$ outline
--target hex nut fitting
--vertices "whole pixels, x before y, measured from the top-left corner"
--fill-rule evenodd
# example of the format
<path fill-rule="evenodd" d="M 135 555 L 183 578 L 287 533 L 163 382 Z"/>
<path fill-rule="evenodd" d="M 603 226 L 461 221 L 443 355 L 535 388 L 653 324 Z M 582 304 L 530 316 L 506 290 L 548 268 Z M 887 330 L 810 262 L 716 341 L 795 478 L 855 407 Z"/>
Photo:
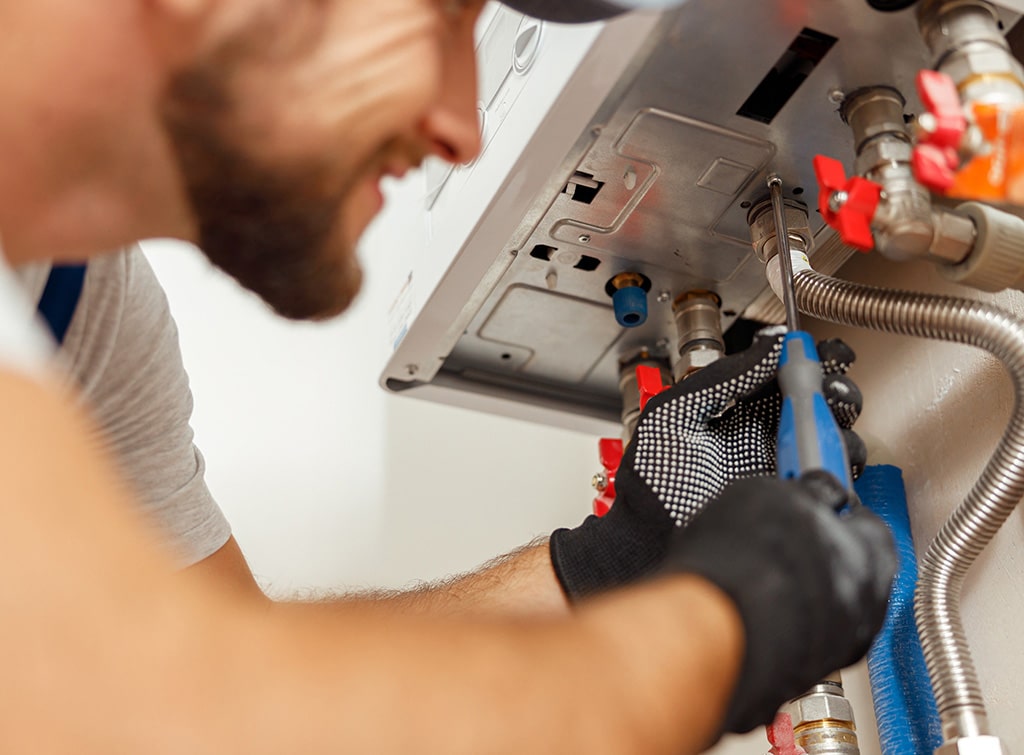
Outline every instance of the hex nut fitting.
<path fill-rule="evenodd" d="M 876 139 L 865 144 L 857 158 L 858 168 L 865 172 L 896 163 L 909 164 L 913 157 L 913 147 L 908 138 L 904 138 L 897 132 L 890 132 L 886 135 L 890 138 Z"/>
<path fill-rule="evenodd" d="M 905 97 L 897 90 L 888 86 L 875 86 L 861 89 L 848 93 L 840 108 L 840 115 L 844 122 L 848 124 L 853 132 L 855 150 L 859 155 L 869 141 L 887 135 L 896 135 L 907 140 L 904 116 Z"/>
<path fill-rule="evenodd" d="M 1001 48 L 991 48 L 953 55 L 943 64 L 941 70 L 952 78 L 960 88 L 962 97 L 966 100 L 972 102 L 1005 103 L 1020 103 L 1024 87 L 1024 71 L 1008 51 Z"/>
<path fill-rule="evenodd" d="M 940 57 L 950 49 L 961 45 L 966 41 L 976 41 L 983 40 L 1005 44 L 999 33 L 998 24 L 999 19 L 994 7 L 989 3 L 976 0 L 925 0 L 918 4 L 916 13 L 919 29 L 932 55 Z"/>
<path fill-rule="evenodd" d="M 673 376 L 677 382 L 693 372 L 711 364 L 724 354 L 725 348 L 722 331 L 721 311 L 721 299 L 716 293 L 706 290 L 693 290 L 681 294 L 673 304 L 673 313 L 677 328 L 679 361 L 673 365 Z"/>
<path fill-rule="evenodd" d="M 747 218 L 750 229 L 753 249 L 760 260 L 766 262 L 778 254 L 777 230 L 775 224 L 770 200 L 765 200 L 754 205 L 748 214 Z M 805 251 L 811 249 L 813 241 L 806 206 L 787 198 L 784 202 L 784 214 L 791 245 Z"/>
<path fill-rule="evenodd" d="M 816 692 L 793 700 L 786 704 L 782 709 L 791 715 L 794 730 L 810 723 L 826 720 L 847 722 L 852 726 L 854 722 L 854 715 L 852 706 L 849 700 L 841 695 L 824 692 Z"/>
<path fill-rule="evenodd" d="M 1024 94 L 1024 69 L 1011 52 L 1000 28 L 998 12 L 991 3 L 974 0 L 928 0 L 919 4 L 918 11 L 919 27 L 932 55 L 937 61 L 938 69 L 952 78 L 966 101 L 1003 102 L 1020 103 Z"/>
<path fill-rule="evenodd" d="M 987 75 L 995 75 L 1019 78 L 1021 66 L 1010 55 L 1008 51 L 1000 47 L 990 47 L 952 56 L 942 65 L 942 71 L 951 77 L 958 84 L 973 78 L 980 78 Z"/>
<path fill-rule="evenodd" d="M 680 378 L 705 367 L 713 363 L 723 356 L 723 352 L 715 348 L 703 347 L 697 347 L 690 350 L 683 354 L 677 366 L 676 371 Z"/>
<path fill-rule="evenodd" d="M 955 265 L 963 261 L 975 244 L 977 233 L 974 221 L 964 215 L 943 209 L 932 212 L 934 235 L 930 251 L 931 256 L 946 264 Z"/>

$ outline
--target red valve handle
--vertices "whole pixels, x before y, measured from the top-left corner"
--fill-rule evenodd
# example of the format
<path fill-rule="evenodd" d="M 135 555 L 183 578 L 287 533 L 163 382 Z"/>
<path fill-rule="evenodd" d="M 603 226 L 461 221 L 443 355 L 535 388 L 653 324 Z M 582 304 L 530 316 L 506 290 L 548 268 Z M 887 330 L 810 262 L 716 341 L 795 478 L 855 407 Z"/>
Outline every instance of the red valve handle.
<path fill-rule="evenodd" d="M 600 463 L 604 471 L 605 485 L 593 502 L 593 513 L 601 518 L 612 508 L 616 494 L 615 489 L 615 480 L 623 454 L 623 442 L 617 438 L 601 438 L 598 445 Z M 663 384 L 661 372 L 658 368 L 648 365 L 638 365 L 636 371 L 641 412 L 649 400 L 671 386 Z"/>
<path fill-rule="evenodd" d="M 858 176 L 847 179 L 842 163 L 826 156 L 819 155 L 814 158 L 814 168 L 819 184 L 819 211 L 827 223 L 838 231 L 844 243 L 865 252 L 874 248 L 871 223 L 881 198 L 881 186 Z M 833 209 L 833 197 L 841 191 L 846 197 L 838 209 Z"/>
<path fill-rule="evenodd" d="M 911 164 L 915 179 L 921 184 L 934 192 L 943 193 L 947 191 L 954 185 L 956 178 L 956 172 L 960 162 L 958 153 L 953 148 L 943 148 L 937 145 L 922 143 L 914 147 Z"/>
<path fill-rule="evenodd" d="M 959 150 L 967 129 L 967 121 L 955 82 L 946 74 L 931 70 L 923 70 L 918 73 L 916 83 L 921 99 L 931 117 L 930 129 L 920 136 L 912 156 L 912 168 L 917 181 L 932 191 L 944 193 L 954 185 L 960 164 Z"/>
<path fill-rule="evenodd" d="M 640 396 L 640 411 L 644 410 L 649 400 L 671 386 L 662 383 L 662 376 L 659 368 L 649 365 L 638 365 L 636 368 L 637 383 Z"/>
<path fill-rule="evenodd" d="M 623 444 L 621 439 L 615 438 L 601 438 L 598 443 L 599 459 L 604 471 L 606 482 L 605 487 L 599 491 L 599 495 L 593 500 L 593 513 L 599 517 L 603 517 L 613 505 L 615 497 L 615 479 L 623 454 Z"/>
<path fill-rule="evenodd" d="M 967 129 L 967 122 L 956 85 L 952 78 L 946 74 L 931 70 L 922 70 L 917 74 L 916 82 L 920 98 L 933 119 L 935 125 L 919 141 L 943 148 L 959 149 Z"/>

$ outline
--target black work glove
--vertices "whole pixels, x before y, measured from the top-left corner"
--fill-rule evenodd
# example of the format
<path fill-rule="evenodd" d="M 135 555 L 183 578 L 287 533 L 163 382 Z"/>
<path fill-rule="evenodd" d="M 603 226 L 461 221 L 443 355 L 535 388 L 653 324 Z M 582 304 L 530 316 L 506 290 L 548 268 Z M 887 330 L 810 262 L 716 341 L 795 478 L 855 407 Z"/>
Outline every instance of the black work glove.
<path fill-rule="evenodd" d="M 860 660 L 883 623 L 897 560 L 891 533 L 878 517 L 855 501 L 841 514 L 835 513 L 850 502 L 843 487 L 828 472 L 814 471 L 797 480 L 783 481 L 771 477 L 742 480 L 731 485 L 687 527 L 674 535 L 661 572 L 698 574 L 716 585 L 735 602 L 745 627 L 746 653 L 722 731 L 740 733 L 771 722 L 780 704 L 801 694 L 826 675 Z"/>
<path fill-rule="evenodd" d="M 785 329 L 781 326 L 760 330 L 750 348 L 711 364 L 649 401 L 621 462 L 616 479 L 616 500 L 605 518 L 588 517 L 579 528 L 557 530 L 549 540 L 554 570 L 568 597 L 573 600 L 650 575 L 665 555 L 668 540 L 676 525 L 685 525 L 734 479 L 776 474 L 776 445 L 781 399 L 775 377 Z M 819 352 L 825 375 L 823 391 L 844 434 L 855 477 L 862 471 L 867 456 L 862 440 L 849 430 L 863 406 L 860 391 L 844 374 L 856 357 L 851 349 L 839 340 L 819 343 Z"/>

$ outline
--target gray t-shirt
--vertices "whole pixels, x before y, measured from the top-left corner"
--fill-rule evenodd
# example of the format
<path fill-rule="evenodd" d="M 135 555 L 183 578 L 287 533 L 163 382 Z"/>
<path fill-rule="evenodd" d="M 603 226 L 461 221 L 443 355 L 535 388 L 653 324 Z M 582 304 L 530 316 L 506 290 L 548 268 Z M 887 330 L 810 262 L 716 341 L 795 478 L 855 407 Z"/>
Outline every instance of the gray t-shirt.
<path fill-rule="evenodd" d="M 140 249 L 136 247 L 89 261 L 80 300 L 57 358 L 102 430 L 96 441 L 108 445 L 144 507 L 179 555 L 179 564 L 184 567 L 206 558 L 227 543 L 231 529 L 204 482 L 204 460 L 194 445 L 190 421 L 193 403 L 179 348 L 177 333 L 164 293 Z M 38 302 L 49 273 L 50 265 L 31 265 L 16 270 L 31 301 Z"/>

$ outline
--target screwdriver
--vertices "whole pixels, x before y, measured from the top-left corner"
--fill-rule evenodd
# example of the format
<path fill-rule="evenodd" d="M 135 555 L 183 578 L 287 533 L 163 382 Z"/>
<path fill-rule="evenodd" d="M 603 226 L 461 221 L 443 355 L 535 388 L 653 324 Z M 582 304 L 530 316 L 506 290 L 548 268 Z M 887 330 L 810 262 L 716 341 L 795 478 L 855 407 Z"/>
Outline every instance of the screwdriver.
<path fill-rule="evenodd" d="M 842 433 L 823 394 L 823 372 L 814 340 L 808 332 L 800 330 L 793 280 L 793 266 L 782 193 L 782 183 L 777 174 L 771 174 L 767 180 L 773 210 L 781 269 L 781 284 L 786 312 L 787 333 L 784 337 L 777 375 L 783 400 L 777 444 L 778 476 L 783 479 L 793 479 L 813 470 L 826 470 L 849 490 L 852 486 L 850 467 Z"/>

